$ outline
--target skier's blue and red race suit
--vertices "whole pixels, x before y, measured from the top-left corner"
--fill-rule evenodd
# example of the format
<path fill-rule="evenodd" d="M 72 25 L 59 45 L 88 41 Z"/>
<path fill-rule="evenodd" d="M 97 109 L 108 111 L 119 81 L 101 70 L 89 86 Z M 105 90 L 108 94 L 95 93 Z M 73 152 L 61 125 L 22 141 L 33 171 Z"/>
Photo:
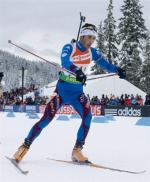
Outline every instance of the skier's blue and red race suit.
<path fill-rule="evenodd" d="M 67 44 L 63 47 L 61 55 L 61 59 L 62 71 L 60 72 L 60 76 L 56 86 L 56 88 L 54 96 L 47 105 L 43 116 L 31 129 L 28 135 L 25 140 L 26 141 L 27 140 L 31 142 L 33 142 L 36 137 L 41 133 L 42 129 L 46 127 L 52 120 L 54 118 L 55 114 L 60 107 L 65 104 L 72 105 L 77 112 L 78 112 L 82 119 L 82 121 L 78 131 L 77 136 L 76 144 L 82 145 L 85 143 L 85 139 L 88 133 L 90 127 L 92 116 L 91 114 L 90 103 L 87 97 L 84 93 L 83 90 L 83 85 L 81 82 L 77 81 L 76 80 L 75 76 L 67 72 L 66 70 L 68 70 L 75 73 L 75 72 L 77 68 L 81 68 L 84 73 L 91 62 L 91 61 L 95 61 L 97 65 L 108 72 L 117 73 L 117 67 L 114 65 L 109 63 L 98 50 L 92 47 L 88 49 L 87 49 L 82 45 L 80 41 L 78 41 L 75 45 L 69 44 Z"/>

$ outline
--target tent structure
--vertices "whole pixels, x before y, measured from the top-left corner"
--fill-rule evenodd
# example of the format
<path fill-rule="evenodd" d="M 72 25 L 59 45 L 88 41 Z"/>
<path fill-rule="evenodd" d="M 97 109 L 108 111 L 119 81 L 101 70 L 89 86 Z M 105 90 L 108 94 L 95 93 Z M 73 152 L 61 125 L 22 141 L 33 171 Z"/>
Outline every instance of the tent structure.
<path fill-rule="evenodd" d="M 123 94 L 127 94 L 131 95 L 132 93 L 135 97 L 137 94 L 142 96 L 143 100 L 145 98 L 146 94 L 146 93 L 141 90 L 137 87 L 132 84 L 126 80 L 122 79 L 120 79 L 117 75 L 109 77 L 99 78 L 96 77 L 102 77 L 107 75 L 108 74 L 104 74 L 102 75 L 94 75 L 88 76 L 88 80 L 90 78 L 96 78 L 98 79 L 96 79 L 87 81 L 86 87 L 85 85 L 84 87 L 84 91 L 85 93 L 90 95 L 90 97 L 97 96 L 100 98 L 101 98 L 102 94 L 110 96 L 110 94 L 114 94 L 116 96 L 120 96 Z M 54 92 L 57 81 L 50 83 L 48 86 L 42 89 L 42 95 L 46 95 L 49 96 Z"/>
<path fill-rule="evenodd" d="M 135 97 L 138 93 L 138 95 L 142 96 L 143 99 L 145 99 L 146 93 L 141 90 L 140 89 L 129 82 L 127 80 L 121 79 L 116 75 L 114 76 L 102 78 L 99 78 L 92 80 L 87 81 L 86 87 L 85 85 L 84 87 L 84 91 L 85 93 L 90 95 L 90 97 L 97 96 L 100 98 L 101 98 L 102 94 L 109 96 L 112 94 L 116 96 L 120 96 L 123 94 L 127 94 L 131 95 L 132 93 Z M 53 92 L 54 92 L 57 81 L 50 83 L 49 85 L 44 88 L 41 89 L 42 96 L 43 95 L 51 96 Z M 103 74 L 105 75 L 94 75 L 88 76 L 88 80 L 90 78 L 94 78 L 106 75 L 108 74 Z"/>
<path fill-rule="evenodd" d="M 112 94 L 116 96 L 121 96 L 123 94 L 129 94 L 129 95 L 133 94 L 135 97 L 138 93 L 138 95 L 142 96 L 143 99 L 145 99 L 146 93 L 141 90 L 137 87 L 132 84 L 126 80 L 125 79 L 121 79 L 117 76 L 119 75 L 114 75 L 116 76 L 102 78 L 96 79 L 89 81 L 85 89 L 85 93 L 89 93 L 90 97 L 95 96 L 99 96 L 97 97 L 101 98 L 102 94 L 110 96 L 110 94 Z M 98 76 L 100 75 L 96 76 L 95 75 L 91 77 L 100 77 Z"/>

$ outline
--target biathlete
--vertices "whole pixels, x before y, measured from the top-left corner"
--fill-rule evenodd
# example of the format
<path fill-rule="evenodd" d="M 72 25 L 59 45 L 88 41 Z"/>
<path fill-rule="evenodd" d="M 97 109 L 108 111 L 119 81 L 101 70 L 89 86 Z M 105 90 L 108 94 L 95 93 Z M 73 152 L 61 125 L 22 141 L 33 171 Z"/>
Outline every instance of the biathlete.
<path fill-rule="evenodd" d="M 77 133 L 77 138 L 75 144 L 73 148 L 71 157 L 72 161 L 81 162 L 87 162 L 89 161 L 87 157 L 83 155 L 82 151 L 85 140 L 88 134 L 90 127 L 92 116 L 91 114 L 90 103 L 87 97 L 83 91 L 83 87 L 86 81 L 86 71 L 88 66 L 90 65 L 91 61 L 95 61 L 98 66 L 109 72 L 118 74 L 120 78 L 125 78 L 126 74 L 125 70 L 121 69 L 121 68 L 109 63 L 108 60 L 103 57 L 102 53 L 95 48 L 91 47 L 95 40 L 97 35 L 97 30 L 95 25 L 86 23 L 86 24 L 82 26 L 80 33 L 80 38 L 78 42 L 71 44 L 67 44 L 63 47 L 61 55 L 61 60 L 62 70 L 59 75 L 59 79 L 57 83 L 54 96 L 47 105 L 43 116 L 31 129 L 25 139 L 22 145 L 18 148 L 17 152 L 13 156 L 16 161 L 19 162 L 21 161 L 29 149 L 34 140 L 38 137 L 43 129 L 51 122 L 55 115 L 58 109 L 65 104 L 72 105 L 77 112 L 78 112 L 82 119 L 81 124 Z"/>

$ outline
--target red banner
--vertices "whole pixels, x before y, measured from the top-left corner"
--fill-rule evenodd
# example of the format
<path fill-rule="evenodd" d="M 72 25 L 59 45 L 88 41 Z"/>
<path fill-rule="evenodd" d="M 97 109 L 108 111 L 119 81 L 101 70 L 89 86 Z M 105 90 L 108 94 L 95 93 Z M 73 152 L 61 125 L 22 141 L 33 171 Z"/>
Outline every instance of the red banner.
<path fill-rule="evenodd" d="M 68 105 L 65 105 L 61 107 L 57 112 L 57 114 L 70 114 L 70 115 L 74 114 L 78 114 L 74 108 L 72 106 Z M 93 116 L 97 116 L 101 115 L 101 106 L 91 106 L 91 111 Z M 39 111 L 40 113 L 44 113 L 45 108 L 46 106 L 45 105 L 41 105 L 40 107 L 39 105 Z"/>

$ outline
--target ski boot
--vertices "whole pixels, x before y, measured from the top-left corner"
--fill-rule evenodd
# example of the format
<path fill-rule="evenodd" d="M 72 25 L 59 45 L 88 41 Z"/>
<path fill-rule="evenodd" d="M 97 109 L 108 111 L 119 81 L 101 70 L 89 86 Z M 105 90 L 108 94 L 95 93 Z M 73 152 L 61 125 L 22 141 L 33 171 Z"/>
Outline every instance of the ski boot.
<path fill-rule="evenodd" d="M 77 162 L 81 164 L 84 163 L 82 164 L 87 163 L 91 163 L 88 159 L 88 158 L 83 155 L 81 150 L 82 150 L 83 147 L 81 146 L 75 145 L 72 152 L 72 160 L 73 162 Z"/>
<path fill-rule="evenodd" d="M 13 156 L 16 162 L 19 163 L 23 158 L 28 151 L 30 147 L 31 143 L 31 141 L 30 141 L 26 139 L 25 138 L 25 142 L 19 147 L 17 151 Z"/>

